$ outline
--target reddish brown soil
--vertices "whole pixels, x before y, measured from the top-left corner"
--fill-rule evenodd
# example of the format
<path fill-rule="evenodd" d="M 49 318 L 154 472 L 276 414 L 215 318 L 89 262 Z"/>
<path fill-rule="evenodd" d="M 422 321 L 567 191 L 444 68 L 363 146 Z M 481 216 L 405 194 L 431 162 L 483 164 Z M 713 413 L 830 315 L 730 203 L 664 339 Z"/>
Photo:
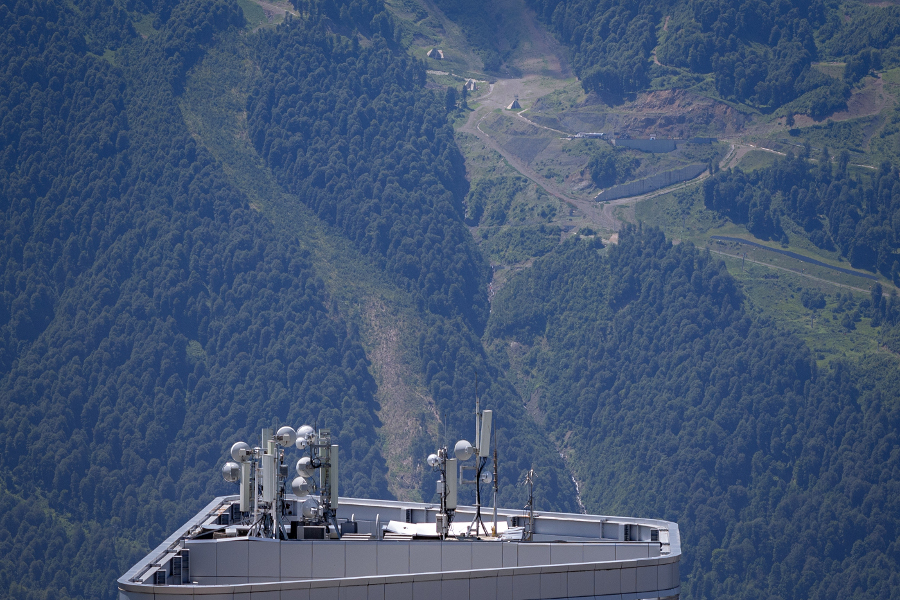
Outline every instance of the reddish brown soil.
<path fill-rule="evenodd" d="M 864 116 L 868 116 L 880 113 L 891 99 L 889 94 L 885 92 L 882 78 L 879 76 L 866 78 L 864 85 L 861 89 L 855 89 L 847 103 L 847 110 L 834 113 L 826 118 L 835 121 L 841 121 Z M 796 115 L 795 120 L 795 127 L 803 127 L 812 125 L 818 122 L 806 115 Z"/>
<path fill-rule="evenodd" d="M 683 138 L 715 131 L 719 137 L 732 135 L 741 131 L 745 126 L 747 118 L 726 104 L 689 92 L 677 89 L 651 92 L 639 95 L 634 102 L 624 105 L 617 111 L 622 115 L 624 128 L 633 135 L 653 135 L 664 137 Z"/>

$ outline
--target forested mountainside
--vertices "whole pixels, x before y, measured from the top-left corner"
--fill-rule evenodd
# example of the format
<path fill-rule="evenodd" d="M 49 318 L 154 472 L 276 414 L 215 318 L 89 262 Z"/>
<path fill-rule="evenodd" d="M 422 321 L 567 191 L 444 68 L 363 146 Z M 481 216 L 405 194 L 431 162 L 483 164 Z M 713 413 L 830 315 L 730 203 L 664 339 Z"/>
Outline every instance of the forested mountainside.
<path fill-rule="evenodd" d="M 113 598 L 115 578 L 214 495 L 230 491 L 217 472 L 234 440 L 252 441 L 265 424 L 311 422 L 330 427 L 342 443 L 342 495 L 389 498 L 370 364 L 354 326 L 337 313 L 307 253 L 231 186 L 220 165 L 187 130 L 176 100 L 184 88 L 187 72 L 224 33 L 244 24 L 241 11 L 233 1 L 206 0 L 107 7 L 104 2 L 32 2 L 0 1 L 0 52 L 6 69 L 0 85 L 0 184 L 3 221 L 0 374 L 2 457 L 0 594 L 18 598 Z M 549 469 L 538 492 L 546 507 L 575 509 L 574 488 L 553 449 L 541 446 L 514 390 L 486 359 L 479 337 L 487 319 L 487 267 L 462 223 L 461 199 L 466 192 L 460 156 L 447 125 L 443 97 L 424 90 L 422 67 L 393 47 L 392 25 L 382 6 L 316 2 L 297 5 L 305 13 L 277 30 L 248 35 L 260 67 L 248 109 L 253 141 L 282 184 L 350 240 L 418 303 L 426 324 L 416 350 L 426 388 L 433 396 L 448 436 L 463 436 L 470 427 L 476 371 L 485 403 L 506 413 L 498 427 L 500 443 L 518 463 L 503 474 L 506 501 L 518 505 L 525 491 L 514 486 L 520 472 L 539 461 Z M 334 32 L 355 29 L 373 37 L 365 47 Z M 415 448 L 426 456 L 439 440 L 422 439 Z M 434 481 L 425 477 L 420 494 L 431 499 Z"/>
<path fill-rule="evenodd" d="M 268 207 L 253 205 L 178 109 L 193 71 L 224 40 L 241 50 L 251 80 L 239 115 L 250 152 L 285 193 L 414 308 L 419 325 L 410 348 L 415 388 L 439 425 L 412 442 L 408 462 L 417 465 L 439 443 L 470 436 L 476 377 L 483 404 L 498 411 L 502 505 L 523 506 L 522 471 L 539 468 L 535 496 L 540 510 L 591 510 L 677 519 L 684 539 L 683 592 L 687 598 L 898 596 L 897 363 L 892 353 L 818 368 L 807 346 L 749 310 L 739 287 L 718 262 L 687 244 L 672 246 L 658 231 L 628 228 L 608 250 L 590 238 L 558 244 L 553 224 L 497 232 L 488 243 L 516 238 L 539 259 L 509 279 L 489 305 L 491 270 L 465 225 L 466 167 L 448 121 L 445 89 L 428 90 L 425 67 L 401 48 L 398 23 L 377 0 L 296 0 L 284 23 L 252 30 L 235 0 L 0 0 L 0 265 L 0 596 L 15 598 L 113 598 L 115 578 L 214 495 L 233 491 L 217 473 L 233 440 L 253 440 L 263 425 L 312 422 L 332 428 L 342 445 L 341 494 L 390 498 L 377 384 L 364 332 L 335 299 L 321 273 L 341 266 L 318 264 L 302 236 Z M 652 87 L 659 76 L 711 76 L 718 94 L 768 110 L 830 110 L 871 67 L 898 64 L 895 8 L 850 6 L 845 19 L 830 4 L 631 4 L 562 0 L 532 4 L 572 53 L 587 90 L 618 94 Z M 723 172 L 705 185 L 709 206 L 768 238 L 781 238 L 788 218 L 806 229 L 802 235 L 864 268 L 894 274 L 897 172 L 892 166 L 858 176 L 842 157 L 832 170 L 801 155 L 751 173 Z M 441 0 L 442 9 L 487 36 L 503 15 Z M 898 319 L 896 299 L 878 289 L 858 309 L 887 328 Z M 809 65 L 829 57 L 848 60 L 844 78 L 828 78 Z M 494 39 L 480 50 L 499 69 L 504 49 Z M 471 197 L 504 195 L 504 186 L 482 184 Z M 433 499 L 434 481 L 425 475 L 414 494 Z"/>
<path fill-rule="evenodd" d="M 620 514 L 655 514 L 678 522 L 685 551 L 682 568 L 684 596 L 692 598 L 786 598 L 895 597 L 900 591 L 898 564 L 898 428 L 900 421 L 896 397 L 900 376 L 895 359 L 880 357 L 861 364 L 838 363 L 823 372 L 804 343 L 746 312 L 741 292 L 721 262 L 687 244 L 673 245 L 657 230 L 628 228 L 605 255 L 594 240 L 571 240 L 541 259 L 497 294 L 488 335 L 495 348 L 539 395 L 539 407 L 549 431 L 574 466 L 586 510 Z"/>
<path fill-rule="evenodd" d="M 276 420 L 328 423 L 340 437 L 359 441 L 344 446 L 345 493 L 364 496 L 388 494 L 375 429 L 374 383 L 359 342 L 334 312 L 309 260 L 227 185 L 213 160 L 187 134 L 171 92 L 213 33 L 243 20 L 235 5 L 213 1 L 174 6 L 169 23 L 145 45 L 119 48 L 116 67 L 86 52 L 74 12 L 64 4 L 26 2 L 0 4 L 4 61 L 2 147 L 3 274 L 2 315 L 3 365 L 2 398 L 3 557 L 0 561 L 0 587 L 8 597 L 113 597 L 113 579 L 213 495 L 226 489 L 214 475 L 232 438 L 252 439 L 260 427 Z M 111 19 L 111 30 L 124 24 Z"/>
<path fill-rule="evenodd" d="M 425 325 L 416 342 L 417 372 L 450 440 L 470 436 L 475 391 L 503 416 L 498 423 L 498 439 L 510 467 L 500 478 L 506 483 L 500 500 L 517 506 L 525 501 L 525 490 L 515 485 L 520 474 L 538 461 L 549 468 L 535 493 L 550 506 L 567 510 L 577 508 L 574 486 L 561 461 L 529 423 L 514 388 L 486 357 L 480 338 L 488 318 L 487 290 L 491 271 L 464 224 L 463 199 L 468 191 L 463 161 L 447 119 L 444 95 L 426 90 L 423 64 L 391 49 L 392 41 L 381 33 L 395 30 L 382 4 L 375 4 L 372 44 L 367 47 L 328 32 L 326 16 L 292 19 L 273 31 L 260 31 L 252 45 L 260 72 L 247 100 L 248 134 L 255 148 L 284 187 L 349 240 L 413 298 Z M 434 480 L 426 475 L 417 493 L 426 500 L 434 497 Z M 422 438 L 414 444 L 427 457 L 437 440 Z M 472 488 L 460 490 L 465 502 L 473 499 Z M 353 19 L 353 8 L 337 11 Z"/>
<path fill-rule="evenodd" d="M 715 90 L 722 97 L 769 110 L 789 104 L 791 109 L 819 118 L 843 106 L 851 85 L 872 69 L 900 64 L 900 6 L 884 7 L 802 0 L 774 1 L 619 2 L 615 0 L 528 0 L 555 35 L 571 49 L 574 67 L 586 90 L 617 95 L 649 89 L 654 79 L 680 71 L 713 76 Z M 821 74 L 812 63 L 825 60 L 848 61 L 843 79 Z"/>
<path fill-rule="evenodd" d="M 364 48 L 346 38 L 338 38 L 302 23 L 259 34 L 257 51 L 262 74 L 248 101 L 249 133 L 257 150 L 287 188 L 292 190 L 322 218 L 340 229 L 364 254 L 373 255 L 434 314 L 463 317 L 478 330 L 483 329 L 487 313 L 486 287 L 489 268 L 462 223 L 462 200 L 468 190 L 462 156 L 456 146 L 443 103 L 424 90 L 425 70 L 417 60 L 392 52 L 380 34 L 372 47 Z"/>
<path fill-rule="evenodd" d="M 465 32 L 471 45 L 483 62 L 485 71 L 489 73 L 500 72 L 504 66 L 508 68 L 504 63 L 510 54 L 510 45 L 519 41 L 506 39 L 512 34 L 501 25 L 504 21 L 504 6 L 499 3 L 482 2 L 478 0 L 438 0 L 434 3 Z"/>
<path fill-rule="evenodd" d="M 896 167 L 885 161 L 874 173 L 862 172 L 851 173 L 849 169 L 849 153 L 843 151 L 834 165 L 826 147 L 815 163 L 810 162 L 807 149 L 801 156 L 789 155 L 772 166 L 745 174 L 740 168 L 721 172 L 703 183 L 703 196 L 706 207 L 727 216 L 735 222 L 745 224 L 749 232 L 762 239 L 788 240 L 781 218 L 787 217 L 802 228 L 802 235 L 821 249 L 838 252 L 855 267 L 879 272 L 900 285 L 900 263 L 896 258 L 900 243 L 900 176 Z"/>

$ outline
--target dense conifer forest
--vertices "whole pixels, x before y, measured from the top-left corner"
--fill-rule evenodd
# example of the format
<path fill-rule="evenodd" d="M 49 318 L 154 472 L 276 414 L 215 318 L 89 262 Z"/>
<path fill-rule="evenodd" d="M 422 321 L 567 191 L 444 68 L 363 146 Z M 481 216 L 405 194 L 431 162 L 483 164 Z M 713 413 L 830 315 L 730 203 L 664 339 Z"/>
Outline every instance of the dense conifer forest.
<path fill-rule="evenodd" d="M 75 23 L 78 17 L 62 5 L 26 2 L 0 5 L 4 52 L 2 202 L 4 229 L 2 319 L 3 360 L 2 407 L 4 533 L 0 586 L 10 597 L 113 597 L 113 579 L 212 495 L 225 489 L 214 473 L 232 437 L 251 438 L 273 418 L 329 424 L 345 440 L 343 460 L 349 474 L 342 488 L 349 495 L 386 497 L 385 467 L 376 442 L 372 376 L 355 334 L 328 307 L 329 302 L 309 260 L 227 185 L 212 158 L 187 135 L 172 97 L 188 66 L 217 31 L 242 21 L 235 5 L 213 1 L 174 6 L 169 21 L 146 47 L 120 46 L 115 66 L 89 53 Z"/>
<path fill-rule="evenodd" d="M 843 5 L 806 0 L 774 1 L 620 2 L 616 0 L 528 0 L 557 38 L 570 48 L 574 66 L 586 91 L 594 91 L 613 97 L 648 89 L 654 79 L 682 69 L 695 74 L 713 74 L 715 90 L 721 97 L 769 110 L 786 105 L 820 119 L 845 104 L 849 87 L 872 69 L 900 64 L 900 43 L 896 34 L 900 27 L 900 7 L 879 8 L 856 5 L 852 21 L 845 16 Z M 834 78 L 814 69 L 811 63 L 821 60 L 848 60 L 844 78 Z M 656 65 L 650 55 L 659 45 Z"/>
<path fill-rule="evenodd" d="M 862 172 L 851 173 L 849 152 L 843 151 L 834 162 L 826 147 L 814 163 L 809 158 L 809 150 L 804 150 L 800 156 L 789 155 L 771 166 L 748 174 L 739 169 L 724 171 L 704 182 L 703 196 L 706 207 L 726 215 L 735 222 L 745 224 L 748 230 L 761 239 L 788 240 L 782 217 L 787 217 L 802 227 L 802 234 L 818 247 L 830 251 L 837 251 L 855 267 L 879 272 L 900 284 L 900 264 L 895 257 L 900 244 L 900 176 L 896 167 L 887 162 L 882 163 L 874 173 Z"/>
<path fill-rule="evenodd" d="M 420 302 L 435 314 L 463 317 L 478 330 L 483 329 L 486 311 L 487 266 L 462 224 L 462 200 L 468 190 L 462 158 L 446 120 L 445 108 L 432 94 L 424 92 L 425 70 L 415 59 L 396 56 L 379 33 L 372 47 L 362 48 L 346 39 L 328 35 L 324 29 L 298 23 L 258 37 L 258 51 L 262 73 L 248 103 L 249 132 L 256 148 L 278 177 L 321 217 L 341 230 L 364 254 L 377 256 L 386 270 L 422 298 Z"/>
<path fill-rule="evenodd" d="M 463 160 L 449 127 L 443 95 L 424 90 L 424 65 L 391 49 L 392 41 L 381 34 L 394 29 L 382 5 L 370 23 L 388 23 L 374 31 L 370 48 L 328 33 L 325 20 L 292 20 L 273 32 L 261 32 L 254 47 L 261 73 L 248 98 L 248 128 L 252 143 L 285 188 L 348 239 L 414 299 L 426 324 L 417 341 L 418 370 L 450 437 L 464 437 L 469 430 L 477 377 L 480 394 L 511 418 L 498 426 L 499 439 L 516 466 L 502 476 L 508 485 L 502 497 L 516 504 L 524 502 L 524 490 L 513 484 L 535 459 L 548 464 L 548 475 L 537 490 L 541 497 L 556 507 L 575 509 L 574 488 L 554 453 L 522 419 L 521 401 L 503 375 L 488 361 L 480 341 L 488 316 L 487 289 L 490 273 L 486 262 L 465 227 L 463 199 L 468 191 Z M 427 500 L 434 496 L 434 481 L 425 477 L 419 494 Z M 422 439 L 418 445 L 424 452 L 433 441 Z M 352 20 L 354 11 L 343 11 Z"/>
<path fill-rule="evenodd" d="M 222 0 L 198 0 L 133 8 L 157 14 L 146 41 L 132 28 L 132 14 L 97 4 L 2 2 L 2 162 L 0 168 L 4 230 L 0 349 L 4 452 L 2 459 L 4 520 L 0 588 L 14 598 L 114 597 L 114 578 L 215 494 L 229 491 L 216 472 L 234 439 L 253 439 L 260 427 L 277 422 L 326 424 L 342 442 L 342 495 L 390 498 L 378 439 L 374 381 L 355 330 L 337 314 L 307 255 L 230 187 L 217 162 L 187 132 L 176 102 L 187 73 L 221 32 L 244 24 L 240 8 Z M 261 73 L 248 107 L 254 142 L 283 184 L 341 232 L 416 299 L 429 325 L 417 347 L 423 376 L 451 435 L 468 425 L 477 370 L 482 393 L 513 416 L 518 411 L 515 391 L 486 360 L 478 337 L 486 323 L 486 264 L 462 224 L 463 163 L 446 122 L 443 98 L 423 90 L 423 68 L 393 48 L 392 25 L 382 6 L 299 4 L 309 17 L 254 37 Z M 552 466 L 538 492 L 547 504 L 573 510 L 572 484 L 523 423 L 512 418 L 498 427 L 500 440 L 527 470 L 537 459 Z M 335 26 L 371 33 L 374 45 L 365 49 L 328 30 Z M 508 470 L 506 496 L 518 504 L 517 471 Z M 429 478 L 420 492 L 429 499 L 435 490 Z M 421 440 L 419 450 L 431 452 L 436 440 Z"/>
<path fill-rule="evenodd" d="M 572 458 L 586 510 L 628 514 L 654 513 L 678 521 L 686 553 L 682 565 L 683 595 L 693 598 L 788 598 L 893 597 L 900 593 L 895 536 L 900 524 L 897 437 L 900 415 L 895 398 L 900 379 L 896 361 L 881 356 L 860 364 L 838 363 L 822 372 L 804 343 L 746 312 L 740 290 L 721 262 L 687 244 L 673 245 L 657 230 L 631 228 L 620 233 L 620 241 L 605 254 L 593 239 L 567 241 L 498 293 L 488 334 L 496 350 L 520 370 L 540 396 L 539 408 L 562 451 Z"/>
<path fill-rule="evenodd" d="M 379 0 L 297 0 L 283 24 L 252 30 L 234 0 L 0 0 L 0 546 L 0 596 L 25 599 L 115 598 L 115 579 L 213 496 L 234 491 L 218 475 L 229 445 L 275 423 L 328 425 L 341 442 L 341 495 L 391 498 L 372 361 L 358 326 L 334 299 L 308 247 L 282 222 L 248 200 L 178 108 L 193 69 L 224 39 L 245 49 L 252 78 L 243 115 L 251 149 L 288 197 L 310 211 L 376 275 L 404 294 L 422 326 L 409 348 L 418 390 L 431 404 L 442 433 L 414 440 L 409 461 L 419 461 L 439 443 L 470 435 L 475 382 L 486 407 L 498 409 L 502 505 L 523 506 L 522 471 L 538 467 L 537 500 L 540 510 L 593 511 L 668 518 L 680 523 L 684 544 L 682 575 L 684 597 L 888 598 L 898 596 L 898 368 L 891 353 L 819 366 L 805 343 L 750 310 L 740 286 L 716 259 L 686 243 L 674 245 L 655 229 L 628 227 L 608 249 L 586 229 L 560 245 L 556 225 L 537 224 L 506 231 L 502 198 L 530 186 L 526 179 L 481 179 L 470 194 L 466 165 L 449 122 L 460 114 L 443 89 L 428 89 L 425 66 L 402 47 L 399 25 Z M 654 80 L 673 73 L 711 75 L 716 95 L 764 110 L 832 111 L 870 70 L 898 64 L 897 10 L 857 6 L 848 22 L 830 4 L 795 2 L 622 3 L 605 0 L 535 0 L 528 2 L 570 52 L 585 89 L 615 98 L 652 87 Z M 890 163 L 860 175 L 846 158 L 804 153 L 752 172 L 722 171 L 701 188 L 705 205 L 768 240 L 799 234 L 857 266 L 897 279 L 899 172 Z M 505 61 L 504 46 L 489 38 L 501 16 L 474 3 L 440 0 L 441 9 L 464 24 L 489 71 Z M 900 302 L 877 286 L 857 310 L 900 340 Z M 492 275 L 485 251 L 511 262 L 535 258 L 488 301 Z M 589 168 L 598 185 L 609 185 L 630 173 L 630 162 L 603 154 Z M 843 78 L 827 76 L 810 66 L 823 58 L 846 60 Z M 480 249 L 466 225 L 495 227 Z M 415 494 L 430 501 L 435 483 L 425 476 Z M 825 298 L 807 293 L 803 306 L 818 307 Z M 650 59 L 663 27 L 658 65 Z"/>

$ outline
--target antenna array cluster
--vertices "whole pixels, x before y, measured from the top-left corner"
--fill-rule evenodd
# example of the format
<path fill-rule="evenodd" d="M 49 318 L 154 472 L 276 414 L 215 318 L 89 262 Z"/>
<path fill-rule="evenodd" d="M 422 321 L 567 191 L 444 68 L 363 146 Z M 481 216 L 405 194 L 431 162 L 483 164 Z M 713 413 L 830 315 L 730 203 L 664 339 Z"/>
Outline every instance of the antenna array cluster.
<path fill-rule="evenodd" d="M 338 496 L 338 446 L 331 443 L 330 429 L 314 430 L 312 426 L 305 425 L 296 430 L 289 426 L 282 426 L 273 436 L 273 430 L 267 427 L 262 430 L 260 447 L 251 447 L 245 442 L 235 442 L 230 451 L 233 461 L 226 462 L 221 471 L 226 481 L 240 484 L 239 505 L 242 519 L 250 523 L 249 536 L 288 539 L 284 526 L 285 518 L 295 505 L 302 523 L 312 525 L 324 524 L 331 538 L 340 536 L 337 520 Z M 297 475 L 290 483 L 290 489 L 298 497 L 296 502 L 286 503 L 288 468 L 285 462 L 285 448 L 293 446 L 305 453 L 297 462 L 295 468 Z"/>
<path fill-rule="evenodd" d="M 494 455 L 494 475 L 489 471 L 483 472 L 491 453 L 492 419 L 493 414 L 491 410 L 482 411 L 476 393 L 476 411 L 475 446 L 466 440 L 460 440 L 454 446 L 452 459 L 447 447 L 440 448 L 437 453 L 428 456 L 427 463 L 433 471 L 441 473 L 437 485 L 437 491 L 440 497 L 441 509 L 436 519 L 436 528 L 442 539 L 446 539 L 450 533 L 450 525 L 453 519 L 457 505 L 458 484 L 474 484 L 476 491 L 476 516 L 465 534 L 478 536 L 482 529 L 485 535 L 495 535 L 497 530 L 496 521 L 496 497 L 498 492 L 496 477 L 496 451 Z M 490 534 L 482 521 L 480 483 L 494 483 L 494 527 Z M 474 457 L 475 466 L 461 466 L 462 477 L 458 478 L 457 465 Z M 467 471 L 475 471 L 475 477 L 471 479 L 464 477 Z"/>

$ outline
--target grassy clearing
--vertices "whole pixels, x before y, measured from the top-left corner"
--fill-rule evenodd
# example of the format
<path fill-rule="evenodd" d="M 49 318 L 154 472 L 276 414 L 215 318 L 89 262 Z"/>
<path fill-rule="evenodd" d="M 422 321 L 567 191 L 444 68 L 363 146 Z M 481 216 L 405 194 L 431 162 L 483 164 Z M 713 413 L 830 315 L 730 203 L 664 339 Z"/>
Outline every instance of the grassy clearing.
<path fill-rule="evenodd" d="M 561 202 L 530 181 L 523 177 L 500 155 L 488 147 L 479 139 L 473 135 L 457 132 L 457 141 L 466 159 L 467 173 L 470 183 L 470 191 L 467 197 L 467 221 L 473 225 L 472 232 L 482 249 L 494 264 L 520 263 L 545 253 L 546 240 L 550 237 L 545 230 L 540 230 L 541 225 L 557 228 L 561 213 L 565 212 Z"/>
<path fill-rule="evenodd" d="M 460 28 L 443 14 L 433 3 L 416 0 L 387 0 L 385 4 L 400 26 L 401 44 L 414 56 L 425 61 L 429 70 L 449 71 L 467 77 L 485 79 L 483 62 L 472 50 Z M 430 59 L 426 55 L 433 47 L 444 51 L 444 60 Z"/>
<path fill-rule="evenodd" d="M 758 150 L 751 150 L 741 158 L 738 166 L 745 172 L 749 172 L 768 167 L 772 165 L 778 156 L 775 153 Z"/>
<path fill-rule="evenodd" d="M 587 97 L 579 81 L 574 78 L 565 82 L 562 87 L 559 87 L 560 83 L 557 79 L 552 82 L 555 89 L 549 93 L 540 97 L 534 104 L 534 111 L 541 113 L 546 117 L 554 117 L 563 111 L 572 109 L 584 103 Z"/>
<path fill-rule="evenodd" d="M 500 155 L 489 148 L 475 136 L 463 133 L 457 133 L 458 143 L 466 159 L 467 173 L 470 182 L 469 209 L 472 209 L 471 203 L 477 190 L 488 182 L 500 182 L 491 185 L 492 189 L 485 197 L 484 215 L 488 216 L 498 212 L 497 218 L 484 218 L 485 226 L 514 225 L 530 225 L 550 222 L 562 209 L 562 203 L 548 194 L 541 188 L 523 177 Z"/>
<path fill-rule="evenodd" d="M 840 121 L 828 120 L 824 123 L 797 130 L 798 134 L 788 141 L 801 144 L 806 141 L 816 148 L 828 148 L 831 153 L 835 155 L 846 149 L 850 154 L 853 162 L 864 161 L 870 163 L 878 159 L 865 149 L 872 130 L 879 127 L 883 119 L 880 115 L 875 115 Z"/>
<path fill-rule="evenodd" d="M 427 75 L 427 79 L 429 83 L 438 88 L 442 88 L 453 87 L 460 90 L 466 80 L 466 78 L 445 72 L 437 71 L 429 71 Z"/>
<path fill-rule="evenodd" d="M 814 62 L 811 66 L 822 73 L 836 79 L 842 79 L 844 74 L 845 63 L 841 62 Z"/>
<path fill-rule="evenodd" d="M 751 309 L 805 340 L 821 366 L 841 358 L 859 359 L 870 353 L 881 351 L 878 339 L 881 330 L 871 327 L 870 319 L 860 317 L 859 303 L 868 298 L 868 294 L 812 280 L 793 273 L 777 270 L 729 256 L 719 254 L 730 272 L 741 284 Z M 826 300 L 825 309 L 811 310 L 802 305 L 802 295 L 805 290 L 817 291 L 823 294 Z M 846 326 L 845 316 L 849 316 L 850 327 Z"/>
<path fill-rule="evenodd" d="M 893 99 L 893 105 L 888 107 L 882 114 L 884 118 L 884 125 L 872 138 L 869 143 L 869 149 L 875 160 L 888 160 L 894 163 L 900 162 L 900 107 L 896 101 L 900 96 L 900 67 L 882 73 L 882 77 L 885 93 Z"/>
<path fill-rule="evenodd" d="M 260 26 L 268 22 L 265 12 L 261 6 L 252 0 L 236 0 L 243 12 L 246 22 L 246 26 L 251 29 L 255 29 Z"/>
<path fill-rule="evenodd" d="M 744 226 L 732 222 L 704 208 L 698 185 L 683 190 L 643 201 L 634 206 L 634 220 L 662 228 L 669 238 L 708 248 L 724 261 L 730 273 L 741 283 L 752 310 L 794 333 L 806 341 L 821 365 L 840 358 L 857 359 L 868 353 L 883 351 L 879 340 L 881 329 L 871 327 L 870 319 L 860 317 L 859 303 L 868 299 L 871 280 L 845 274 L 775 253 L 741 244 L 711 240 L 711 235 L 722 235 L 768 244 L 749 235 Z M 796 234 L 787 249 L 798 254 L 849 269 L 848 263 L 839 260 L 836 254 L 825 253 Z M 802 297 L 805 290 L 823 293 L 826 301 L 826 308 L 814 310 L 804 307 Z M 848 326 L 844 315 L 849 315 L 852 326 Z M 886 281 L 881 281 L 887 292 L 890 288 Z M 782 221 L 788 229 L 793 225 L 788 221 Z M 770 246 L 781 249 L 780 244 L 772 242 Z"/>
<path fill-rule="evenodd" d="M 896 98 L 900 98 L 900 69 L 892 69 L 882 73 L 879 79 L 867 77 L 855 88 L 846 110 L 820 123 L 811 123 L 808 118 L 804 118 L 804 126 L 798 126 L 787 131 L 777 128 L 769 134 L 769 142 L 784 144 L 784 150 L 794 145 L 794 152 L 805 143 L 810 144 L 816 153 L 827 147 L 833 156 L 844 150 L 850 153 L 852 163 L 875 166 L 884 161 L 897 162 L 900 158 L 900 112 L 897 108 Z M 828 64 L 816 66 L 820 70 L 842 71 L 843 66 Z"/>

